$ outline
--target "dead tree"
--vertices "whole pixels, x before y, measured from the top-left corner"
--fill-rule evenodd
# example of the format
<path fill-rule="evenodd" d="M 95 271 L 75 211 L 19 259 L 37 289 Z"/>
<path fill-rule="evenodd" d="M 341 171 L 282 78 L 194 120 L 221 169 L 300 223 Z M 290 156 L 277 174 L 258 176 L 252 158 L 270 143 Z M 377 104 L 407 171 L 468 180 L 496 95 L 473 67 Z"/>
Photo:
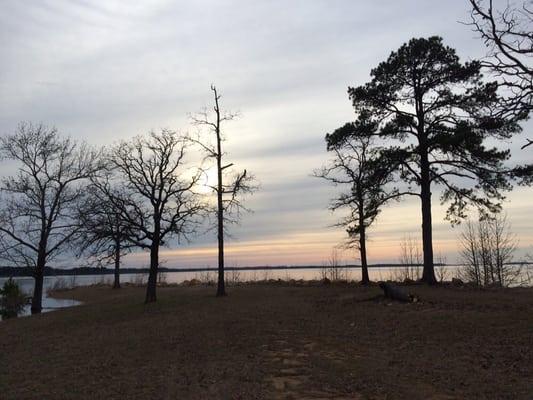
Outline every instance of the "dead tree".
<path fill-rule="evenodd" d="M 127 238 L 135 247 L 150 250 L 150 265 L 145 302 L 156 302 L 156 287 L 159 264 L 159 250 L 173 237 L 180 241 L 194 234 L 206 207 L 193 190 L 198 183 L 200 176 L 199 172 L 193 172 L 191 178 L 191 170 L 186 168 L 186 151 L 188 147 L 186 138 L 173 131 L 163 130 L 159 133 L 152 132 L 146 137 L 139 136 L 121 143 L 113 149 L 109 162 L 113 168 L 118 180 L 122 181 L 129 194 L 125 198 L 110 196 L 109 199 L 120 212 L 120 217 L 127 225 L 132 235 Z"/>
<path fill-rule="evenodd" d="M 221 110 L 219 102 L 221 97 L 218 93 L 215 86 L 211 85 L 214 99 L 213 116 L 206 110 L 202 111 L 191 117 L 193 124 L 199 127 L 203 127 L 209 130 L 211 137 L 202 137 L 201 133 L 197 138 L 191 140 L 196 144 L 199 145 L 205 153 L 207 159 L 215 160 L 217 173 L 216 182 L 213 186 L 208 182 L 208 186 L 217 196 L 216 221 L 218 248 L 218 273 L 217 296 L 225 296 L 224 259 L 224 240 L 227 224 L 237 223 L 240 218 L 242 211 L 249 211 L 241 201 L 240 196 L 246 193 L 251 193 L 256 189 L 253 176 L 245 169 L 228 177 L 227 171 L 235 164 L 223 162 L 225 154 L 221 146 L 225 140 L 222 131 L 222 124 L 232 120 L 238 115 L 233 113 L 225 113 Z"/>
<path fill-rule="evenodd" d="M 1 187 L 0 234 L 0 255 L 7 262 L 14 266 L 29 268 L 35 280 L 31 309 L 32 313 L 40 313 L 42 309 L 42 298 L 45 267 L 61 253 L 72 241 L 79 232 L 79 226 L 76 220 L 76 206 L 83 195 L 90 178 L 94 177 L 102 168 L 100 152 L 78 143 L 69 138 L 62 138 L 55 129 L 39 124 L 21 123 L 15 134 L 0 138 L 0 151 L 3 158 L 17 163 L 18 173 L 3 179 Z"/>

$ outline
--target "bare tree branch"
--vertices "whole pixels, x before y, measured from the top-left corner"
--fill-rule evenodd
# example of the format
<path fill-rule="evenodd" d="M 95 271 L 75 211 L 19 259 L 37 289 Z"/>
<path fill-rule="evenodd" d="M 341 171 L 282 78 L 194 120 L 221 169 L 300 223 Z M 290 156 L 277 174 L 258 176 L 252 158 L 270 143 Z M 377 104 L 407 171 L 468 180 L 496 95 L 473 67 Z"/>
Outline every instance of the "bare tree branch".
<path fill-rule="evenodd" d="M 101 152 L 67 138 L 61 138 L 56 129 L 39 124 L 21 123 L 15 134 L 0 138 L 0 152 L 3 159 L 16 161 L 18 165 L 18 174 L 3 178 L 0 190 L 1 195 L 0 224 L 0 257 L 15 266 L 32 268 L 35 279 L 35 285 L 32 304 L 32 312 L 41 312 L 41 305 L 44 270 L 48 263 L 60 254 L 72 241 L 78 232 L 79 227 L 75 219 L 75 210 L 77 203 L 84 193 L 84 186 L 102 170 Z"/>

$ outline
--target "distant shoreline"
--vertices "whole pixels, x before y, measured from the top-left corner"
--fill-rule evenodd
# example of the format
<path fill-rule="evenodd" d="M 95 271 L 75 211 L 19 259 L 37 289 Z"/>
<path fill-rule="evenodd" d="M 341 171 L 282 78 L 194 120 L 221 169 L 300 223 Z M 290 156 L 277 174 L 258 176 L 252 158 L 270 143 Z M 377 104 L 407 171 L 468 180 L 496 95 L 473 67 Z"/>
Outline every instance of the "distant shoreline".
<path fill-rule="evenodd" d="M 51 267 L 47 267 L 45 271 L 45 276 L 74 276 L 109 275 L 114 274 L 114 268 L 80 267 L 66 269 Z M 319 265 L 280 265 L 276 266 L 255 266 L 233 267 L 226 267 L 225 271 L 253 271 L 276 270 L 322 269 L 326 267 Z M 0 267 L 0 277 L 32 277 L 31 270 L 26 268 L 14 267 Z M 158 270 L 163 273 L 212 272 L 217 272 L 217 268 L 209 267 L 183 268 L 167 268 L 163 267 Z M 147 268 L 120 268 L 120 274 L 147 274 L 150 270 Z M 384 263 L 382 264 L 374 264 L 367 266 L 370 268 L 400 268 L 406 266 L 402 264 Z M 339 268 L 357 269 L 362 267 L 353 263 L 348 265 L 340 265 Z M 459 267 L 459 264 L 434 264 L 438 267 Z M 420 263 L 408 267 L 423 267 Z M 528 263 L 512 263 L 510 264 L 520 265 L 524 265 Z"/>
<path fill-rule="evenodd" d="M 63 268 L 47 267 L 45 270 L 45 276 L 75 276 L 108 275 L 114 274 L 114 269 L 105 267 L 104 268 L 90 267 Z M 279 265 L 277 266 L 255 266 L 233 267 L 226 267 L 224 271 L 248 271 L 283 270 L 316 269 L 330 268 L 330 267 L 319 265 Z M 11 277 L 32 277 L 31 270 L 19 267 L 0 267 L 0 278 Z M 212 272 L 217 272 L 217 268 L 213 267 L 177 268 L 171 268 L 161 267 L 158 271 L 163 273 Z M 369 269 L 379 268 L 423 267 L 422 263 L 410 265 L 389 263 L 379 263 L 368 265 Z M 120 268 L 120 274 L 147 274 L 150 270 L 147 268 Z M 434 267 L 461 267 L 461 264 L 452 264 L 436 263 Z M 357 269 L 362 267 L 356 264 L 349 264 L 347 265 L 339 265 L 338 268 Z M 505 265 L 527 266 L 533 264 L 526 262 L 512 262 Z"/>

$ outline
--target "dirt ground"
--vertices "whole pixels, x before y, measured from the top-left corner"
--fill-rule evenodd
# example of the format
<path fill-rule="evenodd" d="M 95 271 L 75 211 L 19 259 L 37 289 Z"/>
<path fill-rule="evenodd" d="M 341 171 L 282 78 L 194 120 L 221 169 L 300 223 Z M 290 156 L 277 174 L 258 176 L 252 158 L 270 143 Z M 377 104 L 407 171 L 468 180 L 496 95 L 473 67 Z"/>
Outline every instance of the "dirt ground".
<path fill-rule="evenodd" d="M 85 305 L 36 316 L 0 322 L 0 399 L 372 399 L 533 399 L 533 289 L 477 290 L 465 288 L 412 286 L 406 288 L 423 299 L 420 303 L 406 304 L 384 301 L 377 286 L 366 288 L 355 285 L 302 287 L 286 285 L 249 285 L 229 288 L 229 296 L 216 299 L 214 287 L 168 287 L 159 289 L 157 304 L 143 305 L 144 289 L 132 287 L 115 290 L 105 287 L 80 288 L 57 295 L 82 300 Z"/>

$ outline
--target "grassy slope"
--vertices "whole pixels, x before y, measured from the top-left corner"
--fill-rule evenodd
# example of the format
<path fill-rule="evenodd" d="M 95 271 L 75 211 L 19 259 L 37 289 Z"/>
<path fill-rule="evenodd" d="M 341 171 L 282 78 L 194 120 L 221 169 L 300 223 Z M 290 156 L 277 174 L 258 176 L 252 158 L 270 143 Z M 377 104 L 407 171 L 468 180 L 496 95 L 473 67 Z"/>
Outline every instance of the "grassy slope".
<path fill-rule="evenodd" d="M 29 318 L 0 322 L 0 399 L 276 399 L 304 398 L 433 399 L 475 398 L 492 399 L 531 399 L 533 384 L 533 289 L 481 291 L 466 289 L 411 287 L 424 301 L 418 304 L 392 304 L 372 298 L 380 293 L 377 287 L 300 287 L 255 285 L 230 289 L 228 298 L 214 298 L 214 288 L 196 287 L 160 288 L 158 304 L 142 305 L 143 289 L 130 287 L 115 291 L 108 288 L 81 288 L 59 295 L 87 301 L 86 305 Z"/>

